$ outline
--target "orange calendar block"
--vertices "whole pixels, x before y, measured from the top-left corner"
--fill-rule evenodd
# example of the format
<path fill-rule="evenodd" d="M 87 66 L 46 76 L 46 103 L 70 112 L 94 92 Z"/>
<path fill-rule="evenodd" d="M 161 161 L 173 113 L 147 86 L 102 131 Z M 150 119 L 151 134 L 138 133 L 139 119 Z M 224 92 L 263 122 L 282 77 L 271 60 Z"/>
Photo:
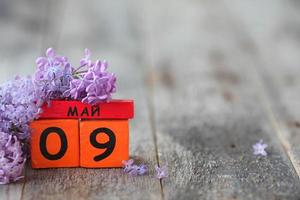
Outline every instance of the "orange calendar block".
<path fill-rule="evenodd" d="M 134 115 L 134 102 L 131 100 L 113 100 L 109 102 L 102 102 L 95 105 L 85 104 L 79 101 L 67 101 L 57 100 L 51 102 L 50 107 L 46 103 L 43 108 L 43 112 L 39 119 L 31 122 L 31 160 L 33 168 L 81 167 L 91 168 L 122 167 L 122 161 L 129 159 L 129 119 L 132 119 Z"/>
<path fill-rule="evenodd" d="M 129 129 L 128 120 L 88 120 L 80 122 L 80 167 L 93 168 L 118 167 L 122 167 L 122 160 L 128 160 L 129 156 Z"/>
<path fill-rule="evenodd" d="M 32 131 L 31 136 L 31 163 L 33 168 L 45 168 L 68 167 L 75 167 L 79 166 L 79 121 L 76 119 L 58 119 L 54 120 L 37 120 L 32 122 L 30 126 Z"/>

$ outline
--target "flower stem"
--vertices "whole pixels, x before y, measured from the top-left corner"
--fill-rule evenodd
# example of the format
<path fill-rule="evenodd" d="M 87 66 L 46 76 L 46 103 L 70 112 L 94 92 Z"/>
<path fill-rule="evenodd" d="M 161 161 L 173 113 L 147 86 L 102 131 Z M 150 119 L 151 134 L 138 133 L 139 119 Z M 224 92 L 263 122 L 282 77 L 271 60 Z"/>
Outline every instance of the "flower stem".
<path fill-rule="evenodd" d="M 77 71 L 87 65 L 85 64 L 84 64 L 80 66 L 76 69 L 75 69 L 73 73 L 76 73 Z"/>
<path fill-rule="evenodd" d="M 88 70 L 83 70 L 85 71 L 81 71 L 73 73 L 73 76 L 80 75 L 80 74 L 88 72 Z"/>

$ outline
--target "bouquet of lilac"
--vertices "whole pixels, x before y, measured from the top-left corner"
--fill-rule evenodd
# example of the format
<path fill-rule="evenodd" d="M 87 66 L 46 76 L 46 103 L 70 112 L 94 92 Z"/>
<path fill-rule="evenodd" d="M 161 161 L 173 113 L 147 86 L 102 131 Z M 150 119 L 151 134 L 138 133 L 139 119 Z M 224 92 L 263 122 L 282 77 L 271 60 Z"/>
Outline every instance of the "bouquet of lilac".
<path fill-rule="evenodd" d="M 29 145 L 30 131 L 29 124 L 32 120 L 37 119 L 40 113 L 42 112 L 41 107 L 44 103 L 54 99 L 71 100 L 79 100 L 85 103 L 95 104 L 101 102 L 110 100 L 112 95 L 116 90 L 116 75 L 107 71 L 107 62 L 98 60 L 94 63 L 90 59 L 91 52 L 86 48 L 84 58 L 80 60 L 80 66 L 75 68 L 69 63 L 67 57 L 56 55 L 53 49 L 49 48 L 46 52 L 46 57 L 39 57 L 36 61 L 37 69 L 33 78 L 29 77 L 25 78 L 16 77 L 14 80 L 6 82 L 0 86 L 0 184 L 5 184 L 19 180 L 22 176 L 24 165 L 29 155 L 28 149 Z"/>

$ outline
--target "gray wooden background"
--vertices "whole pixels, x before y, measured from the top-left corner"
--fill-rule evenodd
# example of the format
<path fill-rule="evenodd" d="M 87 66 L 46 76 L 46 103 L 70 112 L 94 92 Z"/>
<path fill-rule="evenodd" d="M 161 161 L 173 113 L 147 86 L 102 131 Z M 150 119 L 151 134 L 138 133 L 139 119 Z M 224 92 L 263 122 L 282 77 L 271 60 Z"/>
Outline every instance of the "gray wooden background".
<path fill-rule="evenodd" d="M 65 54 L 75 63 L 82 57 L 84 48 L 90 48 L 95 58 L 107 59 L 110 63 L 110 70 L 118 74 L 118 92 L 114 98 L 133 98 L 136 103 L 136 117 L 131 123 L 130 153 L 132 157 L 153 167 L 158 164 L 168 166 L 170 176 L 162 181 L 155 179 L 153 168 L 147 176 L 133 178 L 123 173 L 121 169 L 64 169 L 32 170 L 28 164 L 25 174 L 25 179 L 17 183 L 0 187 L 0 199 L 178 199 L 300 199 L 300 193 L 300 94 L 300 1 L 296 0 L 145 0 L 86 0 L 0 0 L 0 74 L 1 82 L 12 78 L 14 74 L 26 75 L 33 73 L 35 66 L 35 58 L 43 53 L 47 47 L 53 46 L 60 54 Z M 269 145 L 267 158 L 253 156 L 252 145 L 261 138 Z"/>

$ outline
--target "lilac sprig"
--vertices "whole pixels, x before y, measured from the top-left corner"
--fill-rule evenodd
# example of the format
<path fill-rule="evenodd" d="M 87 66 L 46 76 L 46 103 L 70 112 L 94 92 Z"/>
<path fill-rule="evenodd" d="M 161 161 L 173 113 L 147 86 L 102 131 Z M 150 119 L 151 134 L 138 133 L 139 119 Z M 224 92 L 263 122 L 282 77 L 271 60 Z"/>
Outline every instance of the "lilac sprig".
<path fill-rule="evenodd" d="M 49 48 L 46 52 L 46 56 L 37 58 L 36 62 L 37 66 L 37 69 L 35 73 L 34 81 L 36 85 L 40 88 L 43 93 L 41 97 L 45 100 L 58 99 L 63 99 L 64 97 L 63 93 L 70 88 L 70 83 L 73 78 L 73 74 L 74 69 L 68 61 L 67 57 L 56 55 L 53 49 Z"/>
<path fill-rule="evenodd" d="M 24 164 L 28 155 L 28 144 L 30 136 L 30 132 L 29 123 L 33 120 L 37 118 L 41 111 L 40 106 L 43 104 L 40 100 L 40 91 L 35 85 L 30 77 L 24 78 L 16 77 L 14 80 L 6 82 L 0 86 L 0 184 L 5 184 L 22 178 L 22 172 Z"/>
<path fill-rule="evenodd" d="M 42 105 L 42 101 L 40 101 L 40 89 L 36 88 L 30 77 L 24 78 L 16 77 L 14 80 L 6 82 L 0 86 L 0 130 L 6 133 L 10 133 L 17 136 L 18 139 L 26 142 L 29 138 L 30 133 L 28 123 L 35 119 L 36 119 L 41 112 L 40 106 Z"/>
<path fill-rule="evenodd" d="M 93 63 L 90 58 L 91 54 L 90 50 L 86 49 L 84 58 L 80 59 L 80 67 L 75 68 L 69 63 L 67 57 L 56 55 L 53 49 L 49 48 L 46 52 L 45 57 L 40 57 L 36 60 L 37 68 L 35 75 L 34 82 L 41 90 L 43 92 L 42 97 L 44 101 L 48 101 L 52 99 L 70 99 L 79 100 L 85 103 L 94 104 L 111 100 L 112 94 L 116 92 L 116 77 L 114 74 L 107 71 L 108 65 L 106 61 L 97 60 Z"/>
<path fill-rule="evenodd" d="M 23 178 L 22 173 L 26 159 L 27 158 L 23 155 L 22 146 L 16 136 L 12 136 L 12 135 L 8 133 L 0 132 L 0 184 L 5 184 L 16 181 L 22 178 Z"/>
<path fill-rule="evenodd" d="M 90 59 L 91 53 L 88 49 L 86 49 L 84 58 L 80 60 L 80 67 L 74 70 L 73 77 L 70 84 L 70 88 L 64 92 L 64 97 L 69 97 L 73 99 L 80 100 L 84 103 L 94 104 L 111 100 L 112 93 L 116 93 L 116 77 L 114 74 L 107 71 L 108 63 L 105 61 L 96 60 L 96 62 L 92 62 Z"/>

